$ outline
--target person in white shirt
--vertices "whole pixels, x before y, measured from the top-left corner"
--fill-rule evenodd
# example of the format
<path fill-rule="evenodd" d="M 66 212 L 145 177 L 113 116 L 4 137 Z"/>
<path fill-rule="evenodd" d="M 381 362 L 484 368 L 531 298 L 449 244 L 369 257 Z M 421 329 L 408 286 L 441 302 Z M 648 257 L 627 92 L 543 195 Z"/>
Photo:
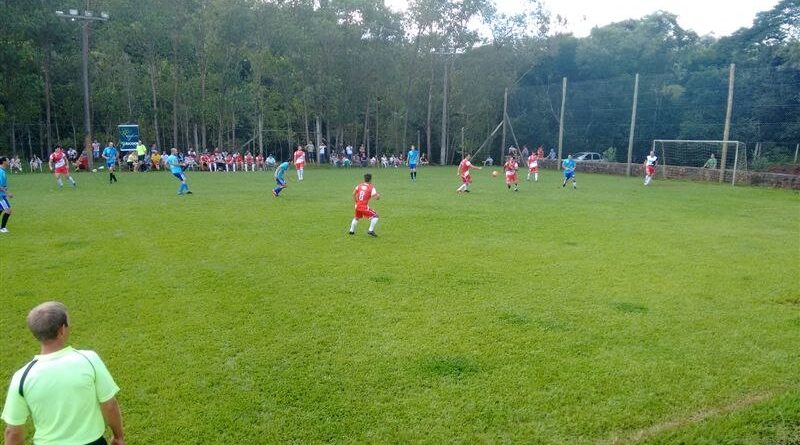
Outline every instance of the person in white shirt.
<path fill-rule="evenodd" d="M 654 176 L 658 158 L 653 150 L 651 150 L 644 163 L 646 176 L 645 175 L 644 185 L 646 186 L 650 184 Z"/>

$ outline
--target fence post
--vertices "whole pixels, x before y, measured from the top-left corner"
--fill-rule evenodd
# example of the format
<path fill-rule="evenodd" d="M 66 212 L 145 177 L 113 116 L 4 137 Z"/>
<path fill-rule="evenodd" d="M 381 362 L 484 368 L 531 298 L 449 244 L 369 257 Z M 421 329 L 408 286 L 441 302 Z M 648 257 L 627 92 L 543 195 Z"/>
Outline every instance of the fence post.
<path fill-rule="evenodd" d="M 724 176 L 726 168 L 726 160 L 730 130 L 730 125 L 732 112 L 735 70 L 735 64 L 731 63 L 729 71 L 729 80 L 727 104 L 722 150 L 721 157 L 720 176 L 719 181 L 721 184 L 724 180 Z"/>
<path fill-rule="evenodd" d="M 567 77 L 563 77 L 562 82 L 562 96 L 559 126 L 558 158 L 557 161 L 559 171 L 561 168 L 562 155 L 563 147 L 564 121 L 565 109 L 566 94 L 567 86 Z"/>
<path fill-rule="evenodd" d="M 639 79 L 639 73 L 636 73 L 635 78 L 634 92 L 632 109 L 630 129 L 629 134 L 628 149 L 627 160 L 626 175 L 629 176 L 631 175 L 632 162 L 632 154 L 635 130 L 635 125 L 638 101 Z"/>

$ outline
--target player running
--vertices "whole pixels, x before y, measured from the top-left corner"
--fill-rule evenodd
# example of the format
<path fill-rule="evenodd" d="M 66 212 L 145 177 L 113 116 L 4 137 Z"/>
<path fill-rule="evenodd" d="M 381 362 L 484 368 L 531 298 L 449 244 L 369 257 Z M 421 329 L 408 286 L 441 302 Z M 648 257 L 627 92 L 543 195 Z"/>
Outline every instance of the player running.
<path fill-rule="evenodd" d="M 9 203 L 8 198 L 13 198 L 12 194 L 8 192 L 7 177 L 6 170 L 8 166 L 8 158 L 4 157 L 0 157 L 0 210 L 2 210 L 2 219 L 0 223 L 0 233 L 8 233 L 7 224 L 12 212 L 10 203 Z"/>
<path fill-rule="evenodd" d="M 651 150 L 645 161 L 644 165 L 646 174 L 644 182 L 645 186 L 649 185 L 653 178 L 655 174 L 656 167 L 658 158 L 655 154 L 654 150 Z"/>
<path fill-rule="evenodd" d="M 285 177 L 286 171 L 289 169 L 290 165 L 288 161 L 284 161 L 277 167 L 274 173 L 274 177 L 276 182 L 276 188 L 272 190 L 273 197 L 279 197 L 282 190 L 287 187 L 287 183 Z"/>
<path fill-rule="evenodd" d="M 51 171 L 53 171 L 58 183 L 58 187 L 60 190 L 63 186 L 62 176 L 66 176 L 74 188 L 77 186 L 76 181 L 70 176 L 69 170 L 68 159 L 61 146 L 57 146 L 56 150 L 49 156 L 49 167 Z"/>
<path fill-rule="evenodd" d="M 510 191 L 513 184 L 514 187 L 514 191 L 517 192 L 519 191 L 518 185 L 517 170 L 520 168 L 514 156 L 510 156 L 504 165 L 505 174 L 505 178 L 506 184 Z"/>
<path fill-rule="evenodd" d="M 410 171 L 410 175 L 412 182 L 416 182 L 416 168 L 418 163 L 419 157 L 419 152 L 413 143 L 408 153 L 408 164 Z"/>
<path fill-rule="evenodd" d="M 181 185 L 179 186 L 178 195 L 189 194 L 193 193 L 190 191 L 186 182 L 186 176 L 184 172 L 185 163 L 181 163 L 178 156 L 178 152 L 177 148 L 172 148 L 170 154 L 167 159 L 167 164 L 170 168 L 171 172 L 175 177 L 181 181 Z"/>
<path fill-rule="evenodd" d="M 458 174 L 462 181 L 462 185 L 457 189 L 457 193 L 470 192 L 469 187 L 472 181 L 470 173 L 470 169 L 474 168 L 479 170 L 483 169 L 470 163 L 471 156 L 470 154 L 466 154 L 463 159 L 460 163 L 458 169 Z"/>
<path fill-rule="evenodd" d="M 349 234 L 354 236 L 359 219 L 367 217 L 370 221 L 370 225 L 367 234 L 373 237 L 378 237 L 374 230 L 378 220 L 378 216 L 376 212 L 368 206 L 369 202 L 371 198 L 380 199 L 380 195 L 371 183 L 372 175 L 368 173 L 364 175 L 364 182 L 355 187 L 353 194 L 353 199 L 355 203 L 355 215 L 350 226 Z"/>
<path fill-rule="evenodd" d="M 573 184 L 573 189 L 577 189 L 577 185 L 575 177 L 575 171 L 576 163 L 571 154 L 566 159 L 562 161 L 564 180 L 562 184 L 562 188 L 566 186 L 567 181 L 571 179 Z"/>
<path fill-rule="evenodd" d="M 109 141 L 108 146 L 103 149 L 102 156 L 105 160 L 107 168 L 109 172 L 109 184 L 111 184 L 118 181 L 114 173 L 114 169 L 116 164 L 117 158 L 117 150 L 114 146 L 113 142 Z"/>
<path fill-rule="evenodd" d="M 531 181 L 531 174 L 535 175 L 534 176 L 534 181 L 538 183 L 539 163 L 539 155 L 535 152 L 530 154 L 528 158 L 528 168 L 527 181 Z"/>
<path fill-rule="evenodd" d="M 304 168 L 305 160 L 305 153 L 303 150 L 302 146 L 298 145 L 296 150 L 293 155 L 294 163 L 296 169 L 298 181 L 303 181 Z"/>

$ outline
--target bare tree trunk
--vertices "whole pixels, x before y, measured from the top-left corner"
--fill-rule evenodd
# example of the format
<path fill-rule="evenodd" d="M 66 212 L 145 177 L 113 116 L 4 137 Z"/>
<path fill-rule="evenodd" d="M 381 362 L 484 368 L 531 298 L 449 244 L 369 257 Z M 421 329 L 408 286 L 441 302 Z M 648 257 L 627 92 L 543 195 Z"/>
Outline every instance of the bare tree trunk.
<path fill-rule="evenodd" d="M 45 110 L 46 112 L 46 132 L 48 149 L 52 148 L 51 125 L 51 83 L 49 74 L 50 52 L 50 43 L 46 42 L 43 46 L 44 55 L 42 65 L 42 69 L 44 77 Z"/>
<path fill-rule="evenodd" d="M 366 148 L 368 154 L 369 152 L 369 123 L 370 105 L 370 101 L 371 97 L 368 95 L 367 99 L 365 115 L 364 120 L 364 129 L 363 144 Z"/>
<path fill-rule="evenodd" d="M 402 145 L 401 147 L 404 151 L 407 146 L 407 133 L 408 121 L 410 113 L 410 99 L 413 75 L 413 69 L 409 69 L 406 92 L 405 103 L 405 108 L 402 137 Z M 415 39 L 415 50 L 413 63 L 409 63 L 409 67 L 413 67 L 417 65 L 417 55 L 419 54 L 420 44 L 420 38 L 421 28 L 419 28 Z"/>
<path fill-rule="evenodd" d="M 304 112 L 304 122 L 305 142 L 306 144 L 311 141 L 308 126 L 309 126 L 308 117 L 307 107 L 304 100 L 303 106 Z"/>
<path fill-rule="evenodd" d="M 29 153 L 28 159 L 31 159 L 33 154 L 32 142 L 31 138 L 30 125 L 26 125 Z"/>
<path fill-rule="evenodd" d="M 190 129 L 189 116 L 189 112 L 188 105 L 185 109 L 184 118 L 185 116 L 184 123 L 184 132 L 185 140 L 184 138 L 185 146 L 187 147 L 191 144 L 190 139 Z M 196 150 L 196 143 L 193 145 L 195 145 L 194 149 Z"/>
<path fill-rule="evenodd" d="M 225 131 L 223 113 L 224 113 L 223 108 L 223 94 L 220 94 L 219 100 L 218 119 L 218 136 L 217 134 L 218 140 L 217 147 L 221 149 L 223 146 L 223 138 Z"/>
<path fill-rule="evenodd" d="M 150 66 L 150 76 L 152 96 L 152 106 L 154 125 L 154 130 L 156 141 L 156 146 L 161 150 L 161 140 L 159 131 L 158 116 L 157 96 L 156 77 L 156 67 L 154 61 Z"/>
<path fill-rule="evenodd" d="M 201 124 L 201 128 L 202 144 L 203 150 L 207 150 L 207 139 L 206 106 L 206 62 L 204 57 L 201 63 L 200 81 L 201 87 L 201 102 L 200 106 Z"/>
<path fill-rule="evenodd" d="M 15 123 L 15 119 L 12 118 L 12 120 L 10 126 L 11 130 L 10 137 L 12 149 L 12 153 L 15 157 L 16 155 L 16 137 L 15 132 L 16 134 Z"/>
<path fill-rule="evenodd" d="M 236 117 L 235 112 L 232 116 L 231 124 L 232 144 L 232 148 L 234 151 L 238 151 L 238 147 L 236 139 Z"/>
<path fill-rule="evenodd" d="M 177 68 L 173 68 L 173 100 L 172 109 L 173 131 L 173 135 L 172 146 L 177 148 L 179 146 L 178 141 L 178 89 Z"/>

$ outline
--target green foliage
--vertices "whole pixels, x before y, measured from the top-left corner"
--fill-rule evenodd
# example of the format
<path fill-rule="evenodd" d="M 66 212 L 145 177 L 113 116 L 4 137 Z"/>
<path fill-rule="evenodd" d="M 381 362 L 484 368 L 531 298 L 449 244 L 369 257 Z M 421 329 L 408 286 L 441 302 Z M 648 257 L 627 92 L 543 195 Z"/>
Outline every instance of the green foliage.
<path fill-rule="evenodd" d="M 605 159 L 610 162 L 616 162 L 618 161 L 617 156 L 617 150 L 616 148 L 612 146 L 605 150 L 602 154 L 604 158 Z"/>
<path fill-rule="evenodd" d="M 557 140 L 560 78 L 569 78 L 565 139 L 573 152 L 625 144 L 634 73 L 642 74 L 637 148 L 656 138 L 720 139 L 724 111 L 727 65 L 734 61 L 738 67 L 732 137 L 746 142 L 769 141 L 786 145 L 800 140 L 800 113 L 796 80 L 800 67 L 798 44 L 798 6 L 790 0 L 783 0 L 771 10 L 759 13 L 752 25 L 724 38 L 702 37 L 680 26 L 674 14 L 665 11 L 596 28 L 585 39 L 550 31 L 551 19 L 541 0 L 529 0 L 524 13 L 510 17 L 498 12 L 492 0 L 422 0 L 411 2 L 406 13 L 395 13 L 379 0 L 295 1 L 213 0 L 105 0 L 91 6 L 111 13 L 110 22 L 92 24 L 90 66 L 93 133 L 110 138 L 118 123 L 139 122 L 144 139 L 166 146 L 193 147 L 195 125 L 201 147 L 239 148 L 253 137 L 262 121 L 267 150 L 276 150 L 305 138 L 319 115 L 327 144 L 358 143 L 395 151 L 419 138 L 437 162 L 441 137 L 444 67 L 448 67 L 448 147 L 451 158 L 464 128 L 464 146 L 476 149 L 502 117 L 503 91 L 510 86 L 510 115 L 520 144 L 554 146 Z M 0 2 L 0 13 L 7 21 L 0 34 L 0 148 L 12 143 L 11 124 L 15 125 L 14 151 L 30 129 L 32 149 L 46 151 L 43 126 L 47 125 L 45 91 L 50 93 L 52 139 L 81 140 L 83 113 L 79 25 L 57 19 L 52 12 L 63 5 L 55 0 Z M 492 36 L 481 37 L 470 24 L 483 22 Z M 498 142 L 486 149 L 497 156 Z"/>
<path fill-rule="evenodd" d="M 364 220 L 352 238 L 346 233 L 352 214 L 351 192 L 365 170 L 308 169 L 302 184 L 292 180 L 279 200 L 268 194 L 274 183 L 269 173 L 187 173 L 193 196 L 176 197 L 177 182 L 169 173 L 120 174 L 119 183 L 109 187 L 106 174 L 77 173 L 78 189 L 57 190 L 51 174 L 9 176 L 15 212 L 2 239 L 0 328 L 4 342 L 0 374 L 6 380 L 39 350 L 24 323 L 25 313 L 42 300 L 59 299 L 71 309 L 71 344 L 99 351 L 118 383 L 129 444 L 268 443 L 599 443 L 655 430 L 642 438 L 653 443 L 792 443 L 797 440 L 800 325 L 798 262 L 797 194 L 790 191 L 661 180 L 644 189 L 639 179 L 578 173 L 579 190 L 561 189 L 558 173 L 544 169 L 538 183 L 523 182 L 519 193 L 510 192 L 486 170 L 475 173 L 473 193 L 459 197 L 454 169 L 422 168 L 414 185 L 403 168 L 372 171 L 382 198 L 371 205 L 381 214 L 377 240 L 367 236 Z"/>

